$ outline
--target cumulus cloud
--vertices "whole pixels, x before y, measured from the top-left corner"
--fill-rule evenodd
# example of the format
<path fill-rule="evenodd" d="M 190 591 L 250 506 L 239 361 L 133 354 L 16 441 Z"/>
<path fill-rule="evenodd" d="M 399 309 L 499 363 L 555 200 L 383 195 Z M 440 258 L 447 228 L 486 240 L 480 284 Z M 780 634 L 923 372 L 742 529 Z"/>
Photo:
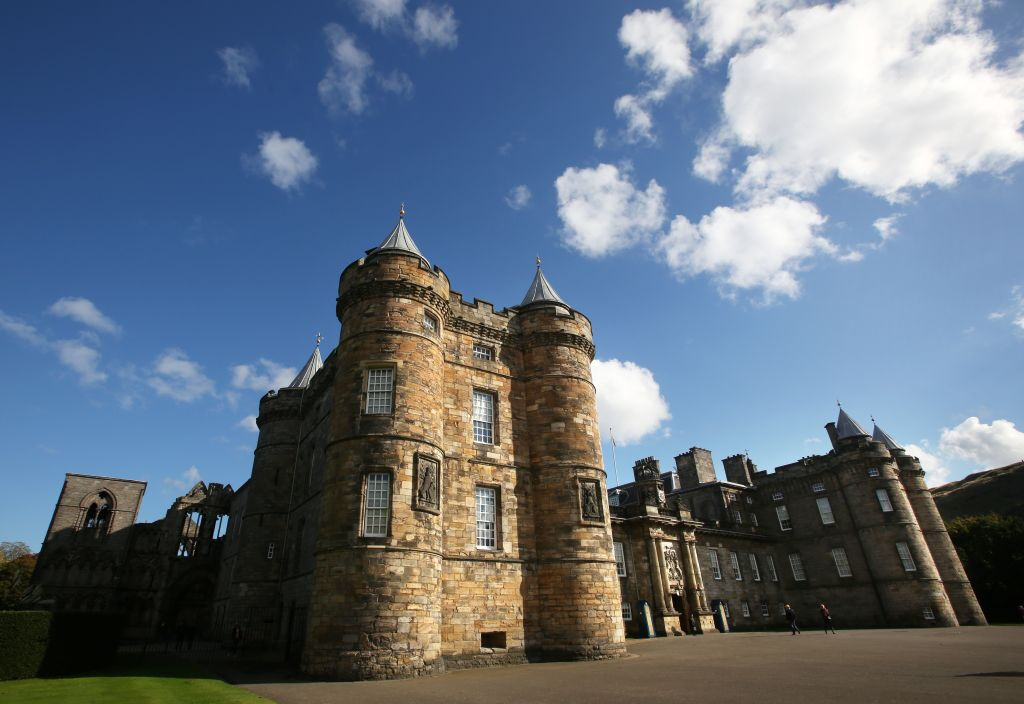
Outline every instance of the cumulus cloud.
<path fill-rule="evenodd" d="M 653 178 L 642 191 L 631 183 L 630 174 L 613 165 L 603 163 L 593 168 L 567 168 L 555 181 L 558 203 L 558 213 L 563 225 L 563 239 L 567 245 L 587 256 L 598 257 L 618 251 L 646 238 L 661 228 L 665 220 L 664 190 Z"/>
<path fill-rule="evenodd" d="M 720 175 L 725 159 L 710 156 L 736 146 L 750 151 L 735 188 L 744 195 L 785 192 L 810 195 L 834 177 L 894 202 L 905 198 L 909 190 L 931 185 L 949 187 L 966 174 L 1001 171 L 1024 159 L 1024 136 L 1019 132 L 1024 115 L 1024 60 L 1019 56 L 1000 65 L 995 38 L 980 27 L 981 3 L 965 0 L 926 0 L 910 3 L 893 3 L 888 0 L 861 0 L 824 5 L 774 1 L 726 2 L 695 0 L 690 3 L 699 38 L 708 48 L 708 59 L 729 54 L 728 83 L 722 97 L 722 128 L 704 144 L 693 168 L 704 177 Z"/>
<path fill-rule="evenodd" d="M 901 216 L 899 213 L 895 215 L 879 218 L 874 221 L 873 225 L 883 242 L 887 241 L 898 233 L 896 223 Z"/>
<path fill-rule="evenodd" d="M 296 189 L 310 180 L 318 165 L 318 160 L 300 139 L 289 137 L 283 137 L 278 131 L 262 134 L 258 155 L 255 160 L 256 167 L 269 178 L 274 185 L 285 191 Z"/>
<path fill-rule="evenodd" d="M 155 361 L 147 382 L 158 395 L 166 396 L 182 402 L 191 402 L 208 395 L 215 394 L 215 383 L 203 373 L 200 365 L 189 359 L 186 353 L 178 349 L 169 349 L 160 355 Z"/>
<path fill-rule="evenodd" d="M 402 22 L 405 16 L 406 8 L 406 0 L 354 0 L 354 5 L 360 20 L 377 30 L 386 30 Z"/>
<path fill-rule="evenodd" d="M 940 450 L 946 454 L 975 462 L 982 470 L 1002 466 L 1024 460 L 1024 433 L 1016 428 L 1014 423 L 1005 419 L 994 420 L 991 424 L 982 423 L 978 417 L 973 416 L 966 419 L 954 428 L 942 430 L 940 441 Z"/>
<path fill-rule="evenodd" d="M 625 140 L 631 143 L 654 141 L 652 107 L 662 102 L 677 83 L 693 74 L 685 26 L 667 9 L 656 10 L 637 10 L 623 17 L 618 34 L 619 41 L 626 50 L 627 61 L 642 70 L 645 78 L 639 93 L 622 95 L 614 102 L 615 114 L 626 122 Z"/>
<path fill-rule="evenodd" d="M 602 429 L 612 428 L 616 443 L 622 445 L 632 444 L 657 431 L 671 418 L 668 403 L 661 394 L 660 388 L 651 371 L 632 362 L 612 359 L 608 360 L 594 360 L 591 365 L 593 380 L 596 388 L 598 413 Z"/>
<path fill-rule="evenodd" d="M 89 299 L 77 297 L 62 297 L 52 304 L 48 310 L 51 314 L 62 317 L 68 317 L 82 324 L 99 331 L 115 335 L 121 332 L 120 326 L 100 311 Z"/>
<path fill-rule="evenodd" d="M 85 385 L 91 385 L 103 383 L 107 380 L 108 375 L 99 369 L 100 353 L 95 348 L 77 340 L 58 340 L 54 345 L 59 361 L 64 365 L 78 374 L 80 382 Z"/>
<path fill-rule="evenodd" d="M 283 366 L 269 359 L 261 358 L 256 363 L 236 365 L 232 367 L 232 383 L 235 388 L 248 389 L 264 392 L 271 389 L 278 389 L 286 386 L 297 376 L 297 369 L 293 367 Z"/>
<path fill-rule="evenodd" d="M 200 472 L 196 466 L 192 465 L 181 474 L 180 477 L 168 477 L 164 478 L 164 483 L 166 487 L 175 489 L 181 491 L 185 491 L 190 489 L 201 480 Z"/>
<path fill-rule="evenodd" d="M 525 185 L 518 185 L 510 189 L 504 200 L 508 206 L 514 210 L 520 210 L 528 206 L 532 198 L 532 194 L 529 188 Z"/>
<path fill-rule="evenodd" d="M 837 246 L 818 232 L 827 220 L 812 203 L 781 197 L 762 204 L 743 207 L 718 207 L 695 224 L 680 215 L 674 219 L 667 234 L 657 243 L 657 251 L 676 274 L 682 277 L 710 274 L 726 295 L 732 295 L 738 290 L 756 289 L 761 291 L 766 302 L 782 297 L 796 298 L 801 288 L 795 274 L 818 252 L 840 257 Z"/>
<path fill-rule="evenodd" d="M 254 415 L 247 415 L 236 424 L 236 427 L 252 432 L 258 432 L 259 430 L 257 423 L 257 417 Z"/>
<path fill-rule="evenodd" d="M 422 50 L 432 46 L 453 49 L 458 43 L 457 31 L 458 23 L 455 17 L 453 8 L 449 5 L 439 6 L 425 5 L 417 8 L 413 16 L 411 34 L 412 38 Z"/>
<path fill-rule="evenodd" d="M 907 444 L 905 449 L 909 455 L 917 457 L 926 473 L 926 482 L 928 486 L 933 487 L 949 482 L 951 470 L 947 467 L 944 459 L 921 446 L 916 444 Z"/>
<path fill-rule="evenodd" d="M 225 47 L 218 50 L 217 54 L 223 63 L 223 79 L 226 83 L 250 89 L 250 72 L 254 71 L 259 65 L 258 57 L 253 49 L 248 48 Z"/>
<path fill-rule="evenodd" d="M 357 46 L 354 37 L 338 24 L 332 23 L 324 27 L 331 61 L 325 75 L 318 85 L 318 93 L 322 101 L 332 113 L 348 112 L 359 115 L 367 108 L 366 83 L 371 73 L 373 62 L 371 56 Z"/>

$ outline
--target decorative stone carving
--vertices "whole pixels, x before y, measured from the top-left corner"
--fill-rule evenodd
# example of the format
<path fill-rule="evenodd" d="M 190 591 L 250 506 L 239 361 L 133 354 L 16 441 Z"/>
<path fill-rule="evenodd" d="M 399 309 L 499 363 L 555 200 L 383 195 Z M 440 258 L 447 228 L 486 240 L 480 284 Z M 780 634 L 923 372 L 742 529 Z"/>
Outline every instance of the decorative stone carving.
<path fill-rule="evenodd" d="M 665 563 L 665 567 L 670 584 L 682 586 L 684 579 L 677 551 L 674 546 L 665 545 L 663 552 Z"/>
<path fill-rule="evenodd" d="M 436 513 L 440 513 L 439 464 L 437 460 L 429 456 L 416 454 L 415 463 L 415 477 L 416 485 L 413 505 L 415 509 Z"/>
<path fill-rule="evenodd" d="M 600 489 L 598 481 L 588 480 L 580 480 L 581 513 L 584 520 L 599 521 L 603 520 L 602 504 L 599 492 Z"/>
<path fill-rule="evenodd" d="M 658 480 L 660 476 L 660 468 L 659 461 L 653 457 L 647 457 L 636 461 L 634 465 L 633 470 L 636 481 L 651 480 Z"/>

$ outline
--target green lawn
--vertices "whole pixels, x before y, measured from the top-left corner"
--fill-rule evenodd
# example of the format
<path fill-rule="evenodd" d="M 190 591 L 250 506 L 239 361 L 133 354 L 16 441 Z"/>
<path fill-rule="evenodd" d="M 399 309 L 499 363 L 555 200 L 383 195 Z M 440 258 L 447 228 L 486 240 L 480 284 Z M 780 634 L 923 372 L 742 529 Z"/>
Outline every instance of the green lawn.
<path fill-rule="evenodd" d="M 164 660 L 131 666 L 119 667 L 91 676 L 45 679 L 34 679 L 0 682 L 0 703 L 41 704 L 80 702 L 91 704 L 269 704 L 268 700 L 209 675 L 184 662 L 172 660 Z"/>

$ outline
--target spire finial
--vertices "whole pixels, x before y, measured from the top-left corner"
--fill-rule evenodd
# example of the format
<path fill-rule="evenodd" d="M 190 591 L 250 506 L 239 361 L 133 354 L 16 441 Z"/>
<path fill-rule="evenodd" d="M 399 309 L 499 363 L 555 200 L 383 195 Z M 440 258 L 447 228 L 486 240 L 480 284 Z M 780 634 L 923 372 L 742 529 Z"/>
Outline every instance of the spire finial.
<path fill-rule="evenodd" d="M 837 398 L 837 405 L 840 409 L 841 407 L 841 403 Z"/>
<path fill-rule="evenodd" d="M 871 415 L 870 418 L 873 423 L 877 423 L 877 422 L 873 415 Z"/>
<path fill-rule="evenodd" d="M 537 256 L 536 257 L 536 264 L 538 271 L 541 267 L 541 259 L 539 255 Z"/>
<path fill-rule="evenodd" d="M 322 340 L 322 335 L 318 331 L 316 338 L 316 346 L 318 349 L 320 345 Z"/>
<path fill-rule="evenodd" d="M 405 212 L 404 202 L 403 201 L 400 205 L 399 215 L 400 219 L 404 218 Z"/>

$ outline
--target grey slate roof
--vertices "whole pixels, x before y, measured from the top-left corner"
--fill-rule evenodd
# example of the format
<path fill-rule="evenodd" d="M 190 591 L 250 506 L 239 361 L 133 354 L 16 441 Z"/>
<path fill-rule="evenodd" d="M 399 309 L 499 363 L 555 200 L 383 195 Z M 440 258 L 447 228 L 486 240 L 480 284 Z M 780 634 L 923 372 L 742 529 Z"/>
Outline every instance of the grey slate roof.
<path fill-rule="evenodd" d="M 375 249 L 370 252 L 375 252 L 383 250 L 396 250 L 409 252 L 418 256 L 426 262 L 427 261 L 413 240 L 404 223 L 404 208 L 400 213 L 400 218 L 396 226 L 387 238 Z"/>
<path fill-rule="evenodd" d="M 538 264 L 536 273 L 530 287 L 520 305 L 525 306 L 533 303 L 544 302 L 554 302 L 569 306 L 558 294 L 550 283 L 545 277 Z"/>
<path fill-rule="evenodd" d="M 836 425 L 837 434 L 839 439 L 843 439 L 851 437 L 860 436 L 868 437 L 868 433 L 840 407 L 838 418 Z"/>
<path fill-rule="evenodd" d="M 308 387 L 310 382 L 313 377 L 323 366 L 318 341 L 317 345 L 307 362 L 297 376 L 286 388 L 298 388 L 303 389 Z"/>
<path fill-rule="evenodd" d="M 889 450 L 906 450 L 901 446 L 889 435 L 876 424 L 874 425 L 872 437 L 875 441 L 883 443 Z"/>

